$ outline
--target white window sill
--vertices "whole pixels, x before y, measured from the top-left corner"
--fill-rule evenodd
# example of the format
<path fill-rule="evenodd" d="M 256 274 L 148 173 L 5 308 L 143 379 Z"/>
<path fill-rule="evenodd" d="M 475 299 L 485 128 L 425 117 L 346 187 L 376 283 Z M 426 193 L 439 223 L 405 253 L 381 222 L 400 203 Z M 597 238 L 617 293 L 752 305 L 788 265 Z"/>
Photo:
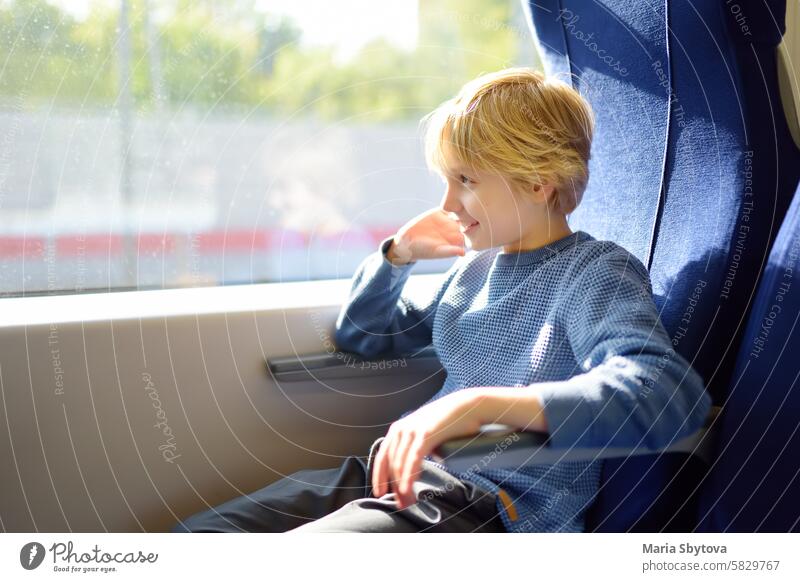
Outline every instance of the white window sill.
<path fill-rule="evenodd" d="M 4 298 L 0 300 L 0 328 L 79 322 L 156 318 L 191 315 L 216 314 L 341 306 L 347 298 L 351 287 L 351 278 L 311 281 L 171 289 Z M 441 280 L 441 274 L 410 275 L 405 289 L 412 293 Z"/>

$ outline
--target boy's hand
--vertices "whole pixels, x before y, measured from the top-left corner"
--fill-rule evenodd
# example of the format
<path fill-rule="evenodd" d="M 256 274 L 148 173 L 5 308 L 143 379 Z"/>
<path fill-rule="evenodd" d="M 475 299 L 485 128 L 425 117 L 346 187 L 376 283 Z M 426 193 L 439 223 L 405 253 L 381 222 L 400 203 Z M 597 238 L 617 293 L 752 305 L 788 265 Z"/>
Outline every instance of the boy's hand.
<path fill-rule="evenodd" d="M 449 213 L 438 207 L 423 213 L 412 219 L 399 229 L 394 238 L 394 242 L 387 253 L 387 258 L 393 263 L 399 265 L 422 259 L 445 258 L 455 256 L 463 256 L 465 252 L 465 239 L 460 230 L 458 222 L 450 217 Z"/>
<path fill-rule="evenodd" d="M 391 489 L 395 491 L 400 510 L 417 502 L 412 486 L 419 474 L 423 458 L 430 453 L 441 443 L 456 437 L 477 434 L 481 426 L 478 393 L 466 388 L 439 398 L 392 424 L 375 457 L 372 475 L 372 486 L 374 497 L 381 497 Z"/>

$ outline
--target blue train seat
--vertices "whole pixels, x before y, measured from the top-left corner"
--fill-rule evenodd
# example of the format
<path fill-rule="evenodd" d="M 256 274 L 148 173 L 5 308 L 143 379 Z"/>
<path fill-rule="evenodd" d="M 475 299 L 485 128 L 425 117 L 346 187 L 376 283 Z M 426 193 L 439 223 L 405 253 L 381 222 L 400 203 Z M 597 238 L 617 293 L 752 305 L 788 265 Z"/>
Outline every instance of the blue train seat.
<path fill-rule="evenodd" d="M 767 10 L 762 2 L 739 0 L 735 5 L 716 1 L 538 0 L 524 4 L 547 71 L 573 84 L 592 103 L 597 121 L 590 168 L 591 178 L 582 203 L 570 218 L 570 226 L 622 244 L 650 269 L 656 303 L 676 350 L 689 360 L 704 379 L 716 406 L 723 406 L 758 279 L 798 182 L 800 155 L 791 138 L 780 101 L 777 76 L 777 47 L 785 30 L 785 2 L 772 2 Z M 691 531 L 696 527 L 699 486 L 708 467 L 699 455 L 670 453 L 606 459 L 599 494 L 587 515 L 587 531 Z M 722 480 L 726 469 L 715 472 Z"/>
<path fill-rule="evenodd" d="M 800 532 L 800 458 L 797 453 L 800 448 L 800 245 L 800 192 L 799 188 L 771 251 L 765 272 L 759 286 L 723 411 L 718 420 L 719 425 L 713 453 L 714 461 L 700 492 L 697 530 L 707 532 Z"/>

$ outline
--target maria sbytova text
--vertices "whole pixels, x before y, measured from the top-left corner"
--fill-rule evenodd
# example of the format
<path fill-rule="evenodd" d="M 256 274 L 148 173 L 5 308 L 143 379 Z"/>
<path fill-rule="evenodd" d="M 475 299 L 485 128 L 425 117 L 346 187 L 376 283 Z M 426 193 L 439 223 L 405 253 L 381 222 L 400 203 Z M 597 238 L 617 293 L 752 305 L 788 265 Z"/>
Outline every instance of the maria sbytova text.
<path fill-rule="evenodd" d="M 711 545 L 703 544 L 695 545 L 688 543 L 682 543 L 678 545 L 670 544 L 652 544 L 644 543 L 642 552 L 646 554 L 652 553 L 655 554 L 690 554 L 694 556 L 701 554 L 722 554 L 727 553 L 727 549 L 725 545 Z"/>

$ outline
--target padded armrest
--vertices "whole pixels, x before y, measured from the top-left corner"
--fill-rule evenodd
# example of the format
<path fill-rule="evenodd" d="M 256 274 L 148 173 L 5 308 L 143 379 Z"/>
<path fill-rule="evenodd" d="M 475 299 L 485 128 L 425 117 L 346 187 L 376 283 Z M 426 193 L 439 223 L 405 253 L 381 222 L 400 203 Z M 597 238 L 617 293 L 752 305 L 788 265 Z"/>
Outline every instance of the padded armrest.
<path fill-rule="evenodd" d="M 554 449 L 550 446 L 548 434 L 531 431 L 516 431 L 511 427 L 499 424 L 484 424 L 477 435 L 455 439 L 443 443 L 432 452 L 431 456 L 455 471 L 467 471 L 490 466 L 494 468 L 516 468 L 527 465 L 627 457 L 637 455 L 651 455 L 665 453 L 691 453 L 710 465 L 714 432 L 714 423 L 720 407 L 713 407 L 702 429 L 664 449 L 608 447 L 604 448 L 587 448 Z M 267 366 L 274 379 L 281 381 L 315 381 L 327 379 L 387 375 L 397 375 L 399 369 L 383 365 L 392 360 L 378 359 L 363 359 L 356 355 L 343 352 L 317 354 L 301 357 L 287 357 L 271 358 L 267 360 Z M 406 356 L 393 356 L 418 368 L 429 366 L 437 368 L 441 366 L 432 345 L 412 355 Z"/>
<path fill-rule="evenodd" d="M 487 467 L 515 469 L 521 466 L 625 457 L 639 455 L 653 455 L 667 453 L 688 453 L 699 457 L 707 464 L 711 463 L 715 420 L 720 407 L 713 407 L 702 429 L 663 449 L 609 447 L 603 448 L 578 448 L 558 449 L 550 447 L 548 434 L 531 431 L 516 431 L 507 425 L 493 424 L 482 425 L 480 433 L 472 437 L 464 437 L 447 441 L 435 449 L 431 456 L 454 471 L 463 472 L 476 471 Z"/>

